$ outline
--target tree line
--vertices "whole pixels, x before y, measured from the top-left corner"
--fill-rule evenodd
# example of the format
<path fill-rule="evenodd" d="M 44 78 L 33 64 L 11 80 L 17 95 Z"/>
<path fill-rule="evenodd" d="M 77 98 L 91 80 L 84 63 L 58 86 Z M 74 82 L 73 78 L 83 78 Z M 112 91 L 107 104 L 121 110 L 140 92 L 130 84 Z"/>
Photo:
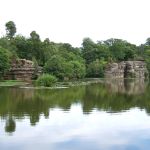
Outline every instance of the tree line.
<path fill-rule="evenodd" d="M 150 38 L 147 39 L 145 43 L 138 46 L 121 39 L 113 39 L 113 38 L 103 41 L 99 41 L 95 42 L 88 38 L 84 38 L 81 47 L 74 47 L 68 43 L 57 43 L 50 41 L 48 37 L 42 41 L 39 34 L 35 31 L 31 32 L 29 38 L 22 35 L 16 35 L 17 28 L 13 21 L 10 21 L 5 24 L 6 30 L 6 35 L 0 38 L 0 76 L 2 77 L 7 71 L 10 67 L 11 61 L 14 59 L 22 58 L 23 59 L 32 60 L 40 66 L 42 66 L 45 73 L 51 74 L 55 76 L 60 80 L 71 79 L 78 79 L 86 77 L 104 77 L 104 72 L 105 68 L 108 63 L 123 61 L 130 60 L 145 60 L 150 73 Z"/>

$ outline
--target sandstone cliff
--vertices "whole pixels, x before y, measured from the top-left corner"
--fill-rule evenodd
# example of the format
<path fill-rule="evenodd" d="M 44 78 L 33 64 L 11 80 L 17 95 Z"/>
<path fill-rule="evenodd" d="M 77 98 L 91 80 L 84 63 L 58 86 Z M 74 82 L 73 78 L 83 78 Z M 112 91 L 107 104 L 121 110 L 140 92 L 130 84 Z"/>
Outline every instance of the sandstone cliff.
<path fill-rule="evenodd" d="M 144 61 L 121 61 L 123 62 L 116 63 L 112 63 L 107 66 L 105 70 L 105 77 L 108 78 L 146 78 L 144 77 L 148 76 L 148 71 L 146 67 L 146 65 Z"/>
<path fill-rule="evenodd" d="M 4 79 L 14 80 L 12 79 L 19 80 L 32 80 L 34 77 L 39 75 L 42 71 L 43 70 L 39 67 L 34 65 L 34 63 L 32 61 L 24 59 L 16 59 L 18 60 L 13 60 L 11 66 L 10 70 L 5 74 Z"/>

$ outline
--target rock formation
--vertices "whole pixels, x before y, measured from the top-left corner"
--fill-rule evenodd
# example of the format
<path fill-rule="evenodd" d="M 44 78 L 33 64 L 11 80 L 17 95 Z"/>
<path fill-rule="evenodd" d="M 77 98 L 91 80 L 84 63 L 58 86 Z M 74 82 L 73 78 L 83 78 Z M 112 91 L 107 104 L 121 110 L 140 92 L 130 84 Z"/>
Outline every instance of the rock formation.
<path fill-rule="evenodd" d="M 37 66 L 34 66 L 34 63 L 32 61 L 24 59 L 15 59 L 17 60 L 13 60 L 11 66 L 10 70 L 5 74 L 4 79 L 13 80 L 13 79 L 18 80 L 24 80 L 29 81 L 33 79 L 34 77 L 39 75 L 40 73 L 41 75 L 42 70 L 43 69 Z"/>
<path fill-rule="evenodd" d="M 148 76 L 148 71 L 146 67 L 146 65 L 144 61 L 121 61 L 123 62 L 109 64 L 106 68 L 105 73 L 105 77 L 108 78 L 146 78 L 144 77 Z"/>

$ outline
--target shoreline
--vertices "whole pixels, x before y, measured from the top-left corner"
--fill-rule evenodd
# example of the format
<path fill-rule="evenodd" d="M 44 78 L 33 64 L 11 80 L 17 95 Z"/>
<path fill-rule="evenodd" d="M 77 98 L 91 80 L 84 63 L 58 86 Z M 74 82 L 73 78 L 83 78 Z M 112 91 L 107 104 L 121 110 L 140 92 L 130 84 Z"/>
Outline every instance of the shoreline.
<path fill-rule="evenodd" d="M 120 80 L 127 80 L 131 81 L 136 80 L 146 80 L 144 79 L 138 78 L 140 79 L 134 78 L 86 78 L 81 80 L 64 81 L 57 82 L 56 84 L 50 87 L 39 86 L 35 86 L 34 83 L 34 81 L 30 82 L 30 83 L 25 81 L 11 80 L 6 80 L 0 81 L 0 87 L 16 87 L 24 89 L 62 89 L 78 86 L 83 86 L 87 85 L 92 84 L 102 83 L 110 81 L 113 82 L 117 80 L 119 81 Z"/>

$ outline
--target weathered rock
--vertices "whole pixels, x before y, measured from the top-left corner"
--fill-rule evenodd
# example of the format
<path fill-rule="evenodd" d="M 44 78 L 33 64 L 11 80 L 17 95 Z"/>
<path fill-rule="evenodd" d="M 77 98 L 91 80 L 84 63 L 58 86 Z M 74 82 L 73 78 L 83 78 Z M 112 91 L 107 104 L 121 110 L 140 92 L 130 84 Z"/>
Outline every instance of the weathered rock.
<path fill-rule="evenodd" d="M 5 74 L 4 79 L 13 80 L 13 79 L 18 80 L 24 80 L 28 81 L 33 79 L 36 75 L 37 76 L 42 73 L 42 68 L 37 66 L 38 67 L 35 67 L 33 62 L 29 60 L 23 59 L 16 59 L 18 60 L 13 60 L 11 66 L 10 70 Z"/>
<path fill-rule="evenodd" d="M 148 71 L 146 67 L 146 65 L 144 61 L 121 61 L 123 62 L 109 64 L 106 68 L 105 73 L 105 77 L 108 78 L 146 78 L 144 77 L 148 76 Z"/>

